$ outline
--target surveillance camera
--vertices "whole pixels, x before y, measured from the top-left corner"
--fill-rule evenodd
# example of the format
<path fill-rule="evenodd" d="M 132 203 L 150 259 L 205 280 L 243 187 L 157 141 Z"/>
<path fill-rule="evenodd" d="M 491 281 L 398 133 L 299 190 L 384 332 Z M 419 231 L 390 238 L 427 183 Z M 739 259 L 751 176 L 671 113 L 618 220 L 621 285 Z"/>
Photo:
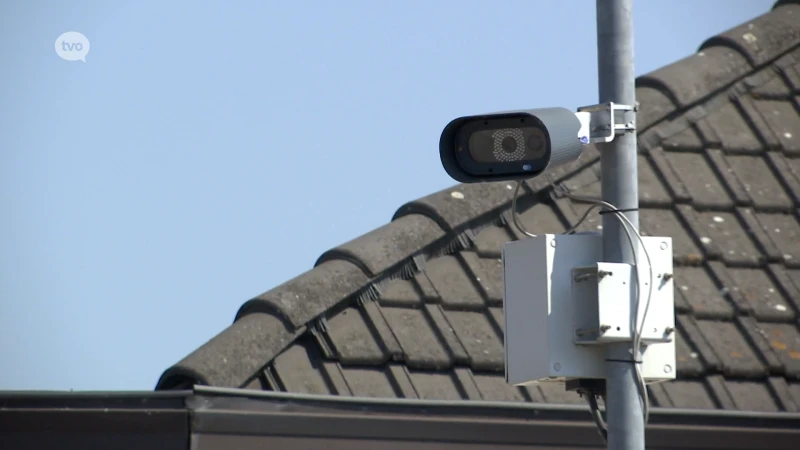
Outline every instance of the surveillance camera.
<path fill-rule="evenodd" d="M 542 108 L 463 117 L 453 120 L 444 128 L 440 140 L 440 156 L 445 170 L 456 181 L 468 183 L 526 179 L 538 176 L 547 169 L 576 160 L 581 154 L 583 145 L 589 141 L 578 136 L 583 125 L 574 112 L 564 108 Z"/>

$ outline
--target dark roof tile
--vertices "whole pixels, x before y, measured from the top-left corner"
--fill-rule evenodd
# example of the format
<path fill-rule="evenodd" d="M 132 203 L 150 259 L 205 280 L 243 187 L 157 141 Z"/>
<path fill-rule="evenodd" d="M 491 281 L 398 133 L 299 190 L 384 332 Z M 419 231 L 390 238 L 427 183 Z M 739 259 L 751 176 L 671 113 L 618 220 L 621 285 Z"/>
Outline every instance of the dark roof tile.
<path fill-rule="evenodd" d="M 245 384 L 241 389 L 256 390 L 263 390 L 267 389 L 267 385 L 266 385 L 264 377 L 260 373 L 254 377 Z"/>
<path fill-rule="evenodd" d="M 505 227 L 490 225 L 480 230 L 476 235 L 474 240 L 475 250 L 479 256 L 486 258 L 492 258 L 499 259 L 501 256 L 503 245 L 513 239 Z"/>
<path fill-rule="evenodd" d="M 762 144 L 762 151 L 780 149 L 780 142 L 768 122 L 769 117 L 762 115 L 758 108 L 754 99 L 750 96 L 741 95 L 732 99 L 739 109 L 751 128 Z"/>
<path fill-rule="evenodd" d="M 642 86 L 639 77 L 637 80 L 636 97 L 640 107 L 640 110 L 637 115 L 637 125 L 642 131 L 654 125 L 660 120 L 674 111 L 676 106 L 667 94 L 656 88 Z"/>
<path fill-rule="evenodd" d="M 447 307 L 481 309 L 486 305 L 483 296 L 475 285 L 475 281 L 471 279 L 465 271 L 459 256 L 445 255 L 428 262 L 425 272 L 433 286 L 439 294 L 443 304 Z"/>
<path fill-rule="evenodd" d="M 394 279 L 382 287 L 379 302 L 383 306 L 404 306 L 408 307 L 421 305 L 422 300 L 421 295 L 414 281 L 401 279 Z M 419 278 L 429 284 L 429 281 L 424 276 Z"/>
<path fill-rule="evenodd" d="M 785 160 L 790 168 L 793 175 L 800 178 L 800 157 L 790 157 Z"/>
<path fill-rule="evenodd" d="M 601 188 L 602 188 L 600 180 L 598 180 L 590 184 L 585 185 L 578 189 L 571 189 L 570 187 L 570 192 L 576 195 L 593 199 L 599 200 L 601 197 Z"/>
<path fill-rule="evenodd" d="M 763 145 L 753 133 L 749 125 L 741 115 L 733 103 L 728 103 L 718 109 L 710 113 L 706 120 L 720 138 L 722 147 L 726 151 L 731 153 L 750 152 L 755 152 L 763 150 Z"/>
<path fill-rule="evenodd" d="M 779 13 L 767 13 L 730 30 L 709 39 L 701 45 L 700 49 L 710 51 L 716 46 L 726 46 L 745 56 L 754 67 L 767 63 L 795 45 L 800 37 L 800 29 L 796 26 L 797 16 L 800 12 L 800 5 L 785 5 Z"/>
<path fill-rule="evenodd" d="M 791 269 L 793 270 L 787 270 L 788 279 L 792 282 L 796 289 L 800 289 L 800 270 L 796 269 Z"/>
<path fill-rule="evenodd" d="M 483 398 L 473 377 L 470 369 L 462 367 L 456 367 L 453 371 L 459 385 L 463 391 L 466 400 L 482 400 Z"/>
<path fill-rule="evenodd" d="M 662 148 L 669 150 L 698 151 L 704 149 L 704 144 L 697 132 L 693 127 L 685 127 L 683 130 L 664 138 L 662 142 Z"/>
<path fill-rule="evenodd" d="M 725 188 L 712 169 L 708 160 L 703 153 L 677 152 L 666 152 L 666 158 L 677 175 L 685 189 L 691 197 L 692 202 L 698 209 L 724 209 L 733 207 L 733 203 Z"/>
<path fill-rule="evenodd" d="M 414 371 L 410 369 L 409 373 L 411 381 L 420 399 L 449 400 L 462 400 L 463 396 L 462 391 L 455 378 L 453 372 L 444 372 Z"/>
<path fill-rule="evenodd" d="M 321 356 L 315 353 L 315 346 L 303 343 L 299 343 L 291 346 L 274 360 L 273 364 L 274 370 L 279 378 L 284 390 L 291 392 L 325 395 L 331 394 L 331 390 L 322 372 L 315 361 L 321 361 Z"/>
<path fill-rule="evenodd" d="M 704 368 L 699 353 L 690 347 L 690 343 L 686 339 L 681 331 L 679 329 L 676 335 L 676 351 L 677 373 L 679 377 L 696 377 L 701 376 L 704 372 Z"/>
<path fill-rule="evenodd" d="M 734 82 L 746 74 L 751 68 L 746 59 L 738 53 L 724 47 L 712 47 L 638 78 L 638 85 L 658 88 L 670 93 L 680 106 L 687 106 Z"/>
<path fill-rule="evenodd" d="M 721 319 L 732 318 L 734 313 L 733 307 L 726 299 L 710 277 L 705 267 L 674 267 L 676 295 L 682 297 L 690 307 L 695 316 L 699 318 Z"/>
<path fill-rule="evenodd" d="M 453 357 L 455 363 L 465 365 L 469 363 L 469 358 L 465 349 L 458 338 L 454 329 L 448 321 L 441 306 L 439 305 L 425 305 L 427 313 L 443 341 Z"/>
<path fill-rule="evenodd" d="M 528 400 L 534 403 L 542 404 L 547 402 L 546 401 L 541 390 L 538 385 L 539 383 L 535 382 L 523 386 L 519 386 L 519 389 Z"/>
<path fill-rule="evenodd" d="M 763 330 L 759 328 L 759 324 L 753 317 L 745 316 L 738 316 L 735 320 L 739 328 L 760 357 L 764 362 L 765 370 L 771 374 L 783 373 L 783 366 L 776 354 L 772 350 L 770 344 L 764 336 Z"/>
<path fill-rule="evenodd" d="M 644 207 L 669 207 L 673 201 L 666 189 L 655 172 L 652 164 L 645 154 L 638 154 L 639 195 L 640 205 Z"/>
<path fill-rule="evenodd" d="M 648 153 L 654 165 L 655 169 L 664 180 L 670 195 L 675 202 L 682 203 L 690 201 L 692 197 L 682 182 L 677 173 L 668 160 L 663 148 L 658 147 L 650 150 Z"/>
<path fill-rule="evenodd" d="M 781 186 L 764 158 L 757 156 L 728 156 L 728 162 L 749 196 L 756 208 L 764 210 L 771 210 L 790 211 L 792 207 L 792 201 Z"/>
<path fill-rule="evenodd" d="M 763 411 L 772 412 L 780 410 L 775 399 L 770 390 L 768 385 L 760 382 L 726 380 L 726 388 L 728 389 L 737 409 L 747 411 Z"/>
<path fill-rule="evenodd" d="M 727 387 L 725 380 L 725 378 L 720 375 L 711 375 L 706 378 L 706 383 L 713 397 L 721 408 L 727 410 L 736 409 L 736 406 Z"/>
<path fill-rule="evenodd" d="M 600 179 L 600 169 L 599 162 L 595 163 L 582 168 L 576 173 L 562 183 L 570 192 L 581 195 L 588 195 L 590 196 L 599 194 L 599 188 L 595 187 L 590 191 L 581 191 L 585 188 L 599 183 Z"/>
<path fill-rule="evenodd" d="M 401 398 L 414 399 L 419 398 L 415 388 L 412 383 L 408 369 L 405 365 L 397 364 L 389 364 L 388 367 L 389 374 L 391 374 L 391 378 L 397 388 Z"/>
<path fill-rule="evenodd" d="M 796 56 L 791 54 L 785 55 L 791 57 L 791 61 L 785 61 L 785 64 L 780 69 L 780 71 L 785 78 L 794 94 L 800 93 L 800 62 L 797 62 Z M 796 49 L 795 53 L 797 53 Z"/>
<path fill-rule="evenodd" d="M 588 403 L 579 394 L 574 391 L 566 391 L 563 383 L 557 382 L 544 381 L 537 384 L 537 385 L 545 402 L 559 404 L 575 404 L 584 405 Z"/>
<path fill-rule="evenodd" d="M 728 264 L 735 265 L 747 265 L 752 266 L 760 264 L 763 258 L 760 252 L 755 246 L 735 214 L 724 212 L 704 212 L 690 211 L 687 207 L 682 210 L 687 220 L 698 241 L 705 247 L 707 254 L 711 257 L 718 257 Z"/>
<path fill-rule="evenodd" d="M 189 380 L 193 383 L 225 387 L 239 387 L 246 383 L 251 376 L 264 366 L 290 343 L 293 336 L 279 319 L 269 314 L 258 313 L 243 317 L 186 357 L 164 372 L 157 385 L 157 389 L 169 389 Z"/>
<path fill-rule="evenodd" d="M 503 346 L 500 336 L 485 313 L 461 311 L 445 311 L 445 315 L 465 349 L 470 360 L 471 368 L 477 371 L 500 371 L 504 369 Z"/>
<path fill-rule="evenodd" d="M 737 312 L 744 314 L 752 314 L 752 304 L 745 299 L 738 290 L 737 286 L 729 271 L 729 268 L 723 263 L 719 261 L 712 261 L 708 263 L 709 271 L 713 278 L 717 286 L 720 286 L 720 291 L 725 297 L 734 307 Z"/>
<path fill-rule="evenodd" d="M 402 217 L 370 232 L 322 254 L 315 265 L 321 264 L 327 261 L 342 259 L 352 262 L 362 268 L 369 277 L 374 277 L 406 260 L 427 246 L 445 236 L 444 231 L 431 219 L 425 216 L 417 214 L 411 214 Z"/>
<path fill-rule="evenodd" d="M 513 402 L 526 401 L 520 389 L 507 383 L 502 374 L 484 373 L 473 373 L 473 377 L 483 399 L 489 401 L 509 401 Z"/>
<path fill-rule="evenodd" d="M 494 322 L 501 331 L 504 331 L 504 310 L 500 307 L 493 307 L 488 309 L 490 314 Z M 503 339 L 503 335 L 501 335 L 500 338 Z"/>
<path fill-rule="evenodd" d="M 748 233 L 758 245 L 762 252 L 762 260 L 769 262 L 783 261 L 783 253 L 777 248 L 769 237 L 765 230 L 759 222 L 753 208 L 737 208 L 736 214 L 743 224 Z"/>
<path fill-rule="evenodd" d="M 421 214 L 433 218 L 444 230 L 459 230 L 472 223 L 479 218 L 492 212 L 496 212 L 505 207 L 510 203 L 514 185 L 508 182 L 489 183 L 460 184 L 408 203 L 399 208 L 392 220 L 396 220 L 400 217 L 411 214 Z"/>
<path fill-rule="evenodd" d="M 788 304 L 780 291 L 772 281 L 766 272 L 760 269 L 750 269 L 728 268 L 729 275 L 734 284 L 729 290 L 731 296 L 741 295 L 743 300 L 748 303 L 756 319 L 763 321 L 791 321 L 796 317 L 792 305 Z"/>
<path fill-rule="evenodd" d="M 664 383 L 652 383 L 647 386 L 648 394 L 651 408 L 652 406 L 659 407 L 667 408 L 673 406 L 671 401 L 663 387 Z"/>
<path fill-rule="evenodd" d="M 679 314 L 685 314 L 689 313 L 693 310 L 683 294 L 681 294 L 677 286 L 676 289 L 673 297 L 674 297 L 675 312 Z M 676 266 L 674 269 L 677 271 L 681 266 Z"/>
<path fill-rule="evenodd" d="M 785 79 L 793 93 L 796 94 L 800 91 L 800 48 L 796 47 L 792 50 L 787 52 L 774 63 L 779 72 Z"/>
<path fill-rule="evenodd" d="M 739 377 L 759 377 L 765 375 L 765 370 L 761 361 L 739 331 L 734 323 L 728 322 L 700 320 L 696 323 L 715 353 L 723 363 L 723 373 L 728 376 Z"/>
<path fill-rule="evenodd" d="M 790 155 L 800 155 L 800 117 L 793 102 L 787 101 L 763 100 L 755 102 L 756 107 L 761 113 L 786 153 Z"/>
<path fill-rule="evenodd" d="M 342 366 L 338 363 L 334 361 L 324 360 L 320 364 L 325 375 L 332 389 L 332 393 L 343 396 L 352 396 L 353 393 L 347 383 L 342 372 Z"/>
<path fill-rule="evenodd" d="M 800 378 L 800 334 L 796 324 L 783 324 L 761 323 L 758 326 L 769 344 L 772 350 L 777 356 L 783 368 L 785 374 L 795 379 Z"/>
<path fill-rule="evenodd" d="M 696 110 L 698 111 L 697 117 L 693 116 L 691 120 L 694 124 L 698 133 L 704 144 L 704 149 L 717 148 L 722 148 L 722 140 L 718 133 L 708 120 L 709 115 L 711 112 L 723 107 L 718 104 L 714 104 L 713 107 L 698 106 Z M 719 102 L 723 105 L 729 105 L 731 102 L 721 102 L 719 97 L 714 97 L 711 102 Z"/>
<path fill-rule="evenodd" d="M 498 305 L 502 304 L 502 280 L 500 284 L 496 284 L 498 277 L 501 281 L 502 279 L 502 265 L 497 265 L 498 259 L 487 259 L 479 258 L 476 253 L 469 251 L 463 251 L 460 255 L 466 267 L 465 267 L 468 277 L 478 285 L 482 298 L 484 298 L 491 304 Z M 494 260 L 495 264 L 484 264 L 487 262 L 491 263 Z M 487 269 L 493 273 L 487 273 Z M 500 269 L 500 273 L 496 272 Z"/>
<path fill-rule="evenodd" d="M 666 393 L 671 403 L 672 404 L 664 406 L 672 406 L 677 408 L 694 409 L 716 409 L 717 406 L 708 389 L 702 381 L 686 380 L 676 380 L 659 384 Z"/>
<path fill-rule="evenodd" d="M 800 381 L 797 381 L 789 383 L 788 388 L 790 394 L 796 405 L 800 405 Z"/>
<path fill-rule="evenodd" d="M 800 286 L 796 285 L 792 280 L 793 275 L 796 279 L 798 276 L 798 271 L 786 270 L 785 267 L 779 264 L 772 264 L 768 267 L 768 271 L 778 287 L 783 294 L 784 298 L 788 299 L 794 308 L 795 312 L 800 313 Z"/>
<path fill-rule="evenodd" d="M 369 280 L 360 268 L 352 263 L 338 260 L 326 262 L 303 274 L 247 302 L 242 306 L 237 314 L 237 319 L 253 312 L 276 312 L 286 319 L 295 329 L 300 328 L 329 309 L 356 294 Z"/>
<path fill-rule="evenodd" d="M 770 67 L 758 73 L 757 76 L 763 76 L 767 78 L 756 87 L 752 88 L 751 95 L 756 99 L 768 99 L 772 100 L 783 99 L 788 99 L 792 94 L 791 89 L 773 67 Z"/>
<path fill-rule="evenodd" d="M 481 269 L 482 276 L 480 282 L 489 301 L 489 305 L 495 305 L 499 306 L 502 304 L 503 292 L 503 264 L 501 259 L 489 258 L 481 258 L 477 261 Z"/>
<path fill-rule="evenodd" d="M 775 174 L 780 182 L 787 191 L 795 206 L 800 206 L 800 174 L 796 171 L 800 169 L 800 160 L 787 158 L 782 154 L 774 152 L 769 152 L 766 157 Z M 797 169 L 792 169 L 792 164 L 796 165 Z"/>
<path fill-rule="evenodd" d="M 570 227 L 574 226 L 580 219 L 588 209 L 594 206 L 584 203 L 575 202 L 569 203 L 565 201 L 561 204 Z M 602 217 L 597 212 L 597 208 L 574 230 L 577 232 L 599 232 L 602 228 Z"/>
<path fill-rule="evenodd" d="M 441 300 L 438 293 L 425 273 L 419 273 L 411 279 L 414 285 L 421 294 L 423 300 L 427 303 L 437 303 Z"/>
<path fill-rule="evenodd" d="M 342 367 L 342 374 L 353 395 L 360 397 L 370 397 L 387 398 L 398 397 L 397 393 L 386 373 L 385 369 L 374 368 Z"/>
<path fill-rule="evenodd" d="M 794 176 L 799 177 L 800 177 L 800 157 L 787 157 L 786 161 L 790 168 Z"/>
<path fill-rule="evenodd" d="M 673 211 L 669 209 L 642 209 L 640 212 L 640 226 L 642 235 L 651 236 L 667 236 L 672 237 L 673 243 L 673 251 L 675 259 L 682 262 L 693 263 L 700 263 L 703 259 L 702 254 L 693 240 L 687 233 L 686 228 L 682 225 Z"/>
<path fill-rule="evenodd" d="M 757 220 L 772 242 L 782 254 L 783 262 L 791 267 L 796 267 L 800 266 L 800 225 L 795 215 L 791 214 L 771 214 L 761 213 L 756 215 Z"/>
<path fill-rule="evenodd" d="M 432 327 L 430 319 L 426 316 L 425 309 L 415 309 L 382 307 L 382 313 L 403 350 L 405 363 L 411 368 L 430 369 L 438 370 L 452 366 L 452 357 L 449 351 L 442 344 L 440 338 Z"/>
<path fill-rule="evenodd" d="M 790 387 L 785 378 L 781 377 L 770 377 L 767 382 L 781 409 L 788 412 L 796 412 L 800 411 L 800 403 L 796 402 L 791 392 Z"/>
<path fill-rule="evenodd" d="M 378 340 L 380 347 L 387 352 L 391 360 L 399 360 L 403 358 L 403 352 L 400 345 L 389 326 L 378 303 L 373 301 L 368 301 L 363 304 L 363 314 L 372 332 L 376 334 L 376 340 Z"/>
<path fill-rule="evenodd" d="M 677 320 L 678 330 L 682 331 L 687 343 L 699 353 L 707 369 L 711 371 L 718 372 L 722 370 L 722 360 L 718 357 L 698 326 L 696 320 L 691 317 L 683 315 L 678 315 Z"/>
<path fill-rule="evenodd" d="M 543 203 L 536 203 L 530 208 L 524 211 L 519 214 L 519 220 L 524 228 L 528 231 L 535 234 L 555 234 L 565 231 L 565 227 L 550 205 Z M 524 236 L 518 236 L 521 238 Z"/>
<path fill-rule="evenodd" d="M 382 347 L 359 309 L 353 308 L 348 308 L 328 319 L 326 333 L 333 345 L 339 360 L 343 365 L 380 364 L 390 359 L 386 349 Z"/>
<path fill-rule="evenodd" d="M 714 171 L 722 181 L 724 187 L 730 192 L 731 197 L 731 203 L 738 205 L 747 205 L 753 203 L 744 185 L 736 175 L 728 160 L 722 150 L 716 149 L 707 149 L 706 154 Z"/>

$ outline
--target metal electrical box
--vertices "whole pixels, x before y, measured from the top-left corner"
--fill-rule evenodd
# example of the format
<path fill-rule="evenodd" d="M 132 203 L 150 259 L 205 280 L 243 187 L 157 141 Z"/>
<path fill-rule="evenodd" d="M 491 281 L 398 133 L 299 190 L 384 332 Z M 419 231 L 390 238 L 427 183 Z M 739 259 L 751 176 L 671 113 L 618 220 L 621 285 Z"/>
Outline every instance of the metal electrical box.
<path fill-rule="evenodd" d="M 606 379 L 605 343 L 631 341 L 633 324 L 630 318 L 634 308 L 637 270 L 630 264 L 597 262 L 602 260 L 602 237 L 598 234 L 576 234 L 572 235 L 543 235 L 506 244 L 503 249 L 505 338 L 505 369 L 507 382 L 518 386 L 544 380 L 563 381 L 576 378 Z M 675 323 L 672 239 L 668 237 L 642 237 L 652 265 L 652 283 L 644 249 L 639 248 L 637 256 L 640 296 L 638 323 L 643 332 L 642 342 L 645 346 L 641 367 L 646 383 L 675 379 L 676 364 L 674 330 Z M 650 300 L 645 323 L 640 325 L 649 296 Z"/>

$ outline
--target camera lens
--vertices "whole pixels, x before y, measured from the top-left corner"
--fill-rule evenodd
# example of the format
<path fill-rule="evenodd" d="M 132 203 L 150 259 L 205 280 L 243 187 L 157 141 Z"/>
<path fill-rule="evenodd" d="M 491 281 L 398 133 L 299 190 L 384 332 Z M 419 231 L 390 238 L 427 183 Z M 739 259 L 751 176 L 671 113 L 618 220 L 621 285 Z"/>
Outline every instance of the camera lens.
<path fill-rule="evenodd" d="M 496 160 L 500 162 L 509 162 L 523 160 L 525 153 L 525 138 L 522 129 L 516 128 L 506 128 L 504 129 L 499 129 L 493 132 L 492 136 L 494 140 L 494 145 L 493 154 Z"/>
<path fill-rule="evenodd" d="M 508 153 L 513 153 L 517 148 L 518 147 L 516 139 L 512 137 L 509 136 L 504 138 L 501 142 L 501 148 Z"/>
<path fill-rule="evenodd" d="M 539 129 L 532 129 L 530 134 L 527 138 L 526 145 L 533 157 L 542 157 L 545 150 L 545 140 L 544 133 Z"/>

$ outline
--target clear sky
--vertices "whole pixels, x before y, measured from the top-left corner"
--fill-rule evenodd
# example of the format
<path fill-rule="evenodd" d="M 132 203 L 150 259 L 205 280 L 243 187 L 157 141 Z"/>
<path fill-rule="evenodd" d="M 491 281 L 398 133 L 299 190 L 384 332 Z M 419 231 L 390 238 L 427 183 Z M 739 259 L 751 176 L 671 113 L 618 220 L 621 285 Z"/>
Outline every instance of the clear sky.
<path fill-rule="evenodd" d="M 400 204 L 452 185 L 437 159 L 441 127 L 458 115 L 528 107 L 563 106 L 571 109 L 598 101 L 594 0 L 549 0 L 275 1 L 81 1 L 6 0 L 0 3 L 0 48 L 3 81 L 0 85 L 0 228 L 0 389 L 152 389 L 161 373 L 230 324 L 241 303 L 310 269 L 321 252 L 387 223 Z M 639 0 L 635 2 L 636 74 L 646 73 L 689 55 L 707 38 L 769 11 L 773 0 Z M 83 33 L 91 44 L 85 62 L 62 60 L 55 51 L 56 38 L 68 30 Z"/>

